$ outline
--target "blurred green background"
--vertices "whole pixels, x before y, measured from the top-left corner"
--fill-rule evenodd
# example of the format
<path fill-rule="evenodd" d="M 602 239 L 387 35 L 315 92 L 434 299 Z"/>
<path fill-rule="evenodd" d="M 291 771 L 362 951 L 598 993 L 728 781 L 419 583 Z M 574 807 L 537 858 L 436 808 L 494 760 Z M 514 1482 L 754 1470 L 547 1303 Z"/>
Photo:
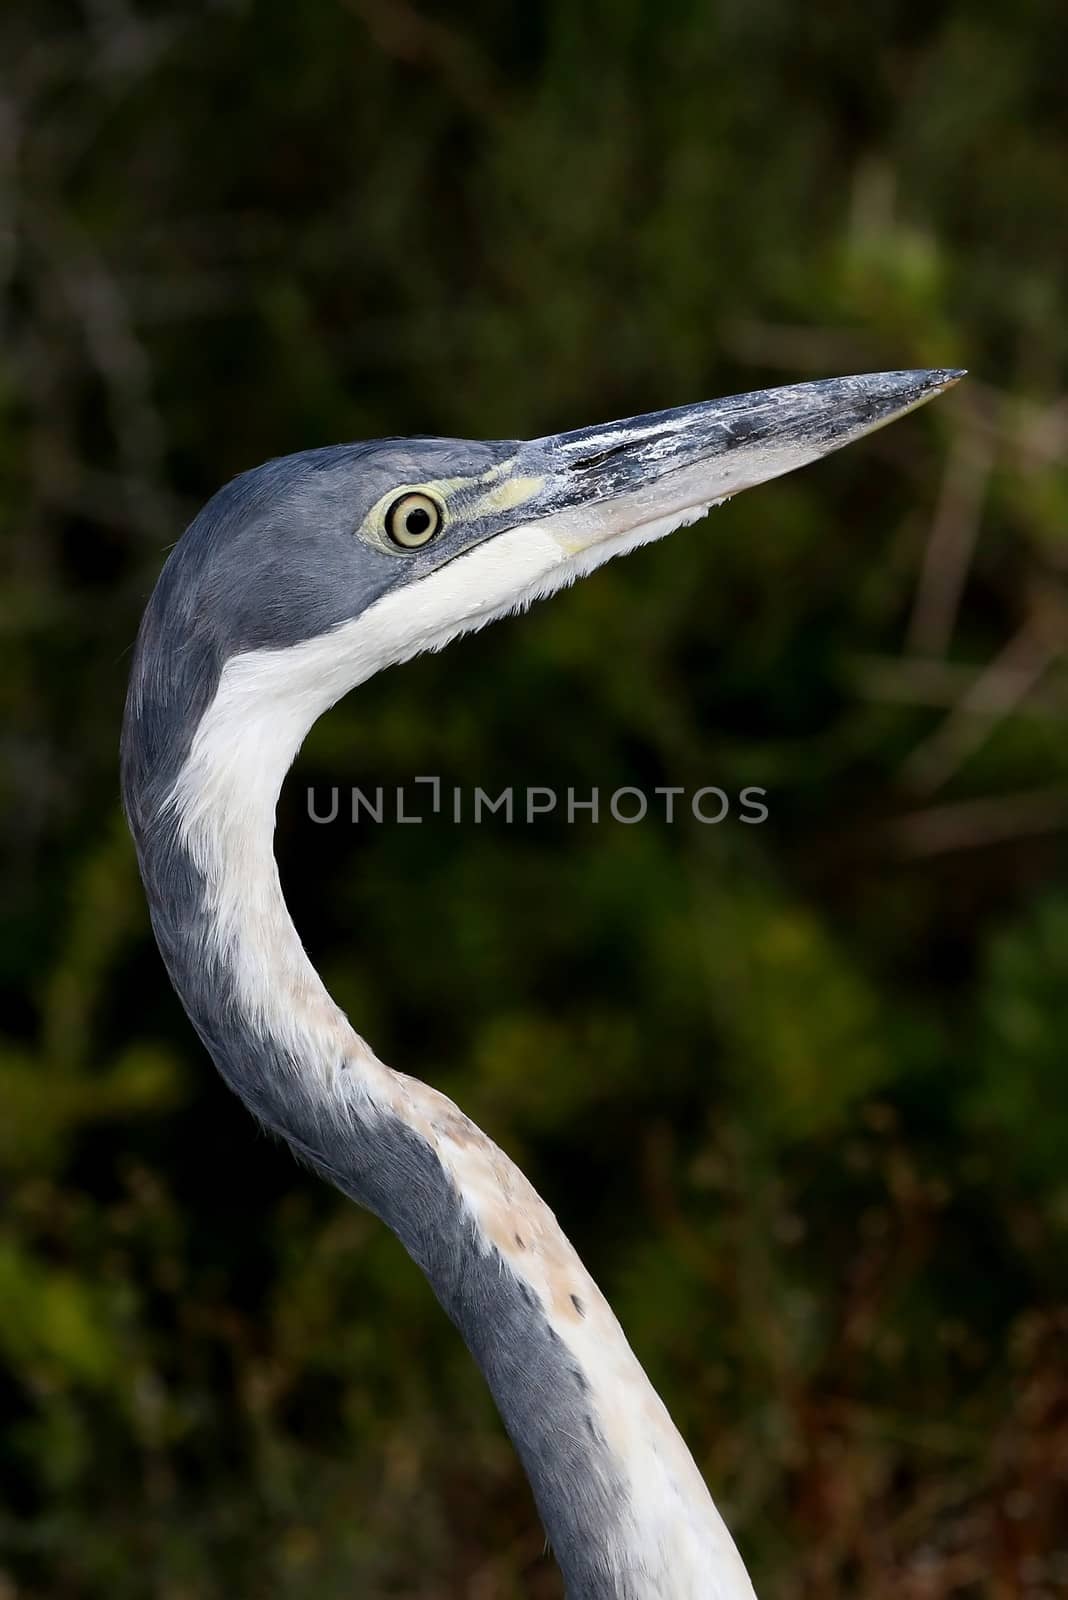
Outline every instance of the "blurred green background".
<path fill-rule="evenodd" d="M 689 1440 L 768 1600 L 1049 1600 L 1068 1591 L 1068 882 L 1067 878 L 1068 350 L 1063 301 L 1068 226 L 1063 7 L 1056 0 L 792 5 L 783 0 L 627 0 L 431 8 L 426 0 L 11 1 L 0 19 L 0 500 L 4 547 L 0 1121 L 0 1598 L 492 1600 L 560 1595 L 519 1469 L 468 1356 L 399 1245 L 266 1140 L 222 1087 L 179 1010 L 155 953 L 116 796 L 116 744 L 131 638 L 166 548 L 220 481 L 268 456 L 337 440 L 413 431 L 516 437 L 777 382 L 889 367 L 966 364 L 970 381 L 924 412 L 601 573 L 572 593 L 358 691 L 314 732 L 282 800 L 278 851 L 294 916 L 335 993 L 384 1058 L 445 1088 L 525 1165 L 585 1255 Z M 314 827 L 306 786 L 400 784 L 423 772 L 467 786 L 765 785 L 767 825 L 676 823 Z"/>

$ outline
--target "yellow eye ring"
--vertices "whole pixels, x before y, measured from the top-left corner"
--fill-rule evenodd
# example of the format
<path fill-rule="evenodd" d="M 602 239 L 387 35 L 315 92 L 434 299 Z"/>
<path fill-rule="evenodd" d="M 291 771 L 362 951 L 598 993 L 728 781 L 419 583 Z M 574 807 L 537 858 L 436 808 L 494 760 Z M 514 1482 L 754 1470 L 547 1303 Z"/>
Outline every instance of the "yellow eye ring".
<path fill-rule="evenodd" d="M 413 549 L 426 545 L 439 532 L 443 522 L 442 507 L 428 495 L 418 492 L 411 492 L 400 496 L 390 506 L 385 515 L 385 526 L 387 534 L 393 543 L 405 549 Z"/>

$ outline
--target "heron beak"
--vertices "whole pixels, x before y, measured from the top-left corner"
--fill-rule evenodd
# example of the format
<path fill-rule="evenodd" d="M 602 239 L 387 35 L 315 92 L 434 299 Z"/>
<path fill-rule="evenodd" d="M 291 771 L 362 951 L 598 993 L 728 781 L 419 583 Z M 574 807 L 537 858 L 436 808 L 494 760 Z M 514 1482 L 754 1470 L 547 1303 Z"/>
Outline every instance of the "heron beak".
<path fill-rule="evenodd" d="M 528 481 L 542 479 L 527 518 L 556 539 L 565 555 L 574 556 L 594 546 L 607 545 L 600 558 L 668 532 L 740 492 L 805 465 L 875 431 L 941 393 L 965 376 L 962 370 L 937 369 L 844 377 L 749 393 L 552 435 L 524 446 L 513 466 Z"/>

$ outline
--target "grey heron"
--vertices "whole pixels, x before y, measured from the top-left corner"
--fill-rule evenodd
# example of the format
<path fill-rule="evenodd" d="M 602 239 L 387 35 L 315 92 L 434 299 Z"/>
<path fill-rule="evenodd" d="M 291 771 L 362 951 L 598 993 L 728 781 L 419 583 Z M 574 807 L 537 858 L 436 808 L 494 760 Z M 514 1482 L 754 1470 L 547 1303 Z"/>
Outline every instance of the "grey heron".
<path fill-rule="evenodd" d="M 419 1265 L 480 1366 L 530 1481 L 540 1516 L 573 1600 L 752 1600 L 751 1581 L 693 1459 L 600 1292 L 542 1199 L 508 1157 L 444 1095 L 382 1064 L 334 1002 L 305 953 L 285 906 L 273 851 L 275 808 L 284 776 L 313 722 L 342 696 L 380 671 L 549 594 L 608 560 L 694 521 L 731 495 L 806 464 L 889 422 L 948 388 L 962 373 L 938 369 L 840 378 L 696 404 L 524 442 L 397 438 L 318 449 L 271 461 L 238 477 L 209 500 L 169 556 L 145 611 L 135 651 L 122 738 L 122 787 L 156 938 L 175 989 L 218 1069 L 256 1117 L 332 1183 L 387 1223 Z"/>

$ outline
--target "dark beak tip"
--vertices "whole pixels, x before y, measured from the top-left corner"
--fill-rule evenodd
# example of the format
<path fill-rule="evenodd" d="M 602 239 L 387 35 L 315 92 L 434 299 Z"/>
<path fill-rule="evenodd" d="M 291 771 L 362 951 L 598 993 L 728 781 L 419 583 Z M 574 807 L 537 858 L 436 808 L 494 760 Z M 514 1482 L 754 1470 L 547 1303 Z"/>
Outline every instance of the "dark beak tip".
<path fill-rule="evenodd" d="M 968 375 L 968 369 L 930 369 L 926 375 L 932 387 L 947 388 L 955 384 Z"/>
<path fill-rule="evenodd" d="M 902 374 L 902 378 L 906 380 L 902 387 L 908 388 L 907 378 L 912 380 L 913 392 L 923 399 L 927 400 L 943 394 L 967 376 L 967 369 L 943 369 L 921 369 L 908 375 Z"/>
<path fill-rule="evenodd" d="M 917 369 L 871 375 L 867 382 L 870 386 L 868 392 L 871 400 L 879 409 L 886 408 L 898 414 L 943 394 L 967 376 L 967 369 Z"/>
<path fill-rule="evenodd" d="M 967 376 L 967 369 L 938 368 L 934 369 L 916 369 L 870 375 L 873 383 L 884 382 L 889 388 L 918 392 L 925 394 L 940 392 L 953 386 Z"/>

